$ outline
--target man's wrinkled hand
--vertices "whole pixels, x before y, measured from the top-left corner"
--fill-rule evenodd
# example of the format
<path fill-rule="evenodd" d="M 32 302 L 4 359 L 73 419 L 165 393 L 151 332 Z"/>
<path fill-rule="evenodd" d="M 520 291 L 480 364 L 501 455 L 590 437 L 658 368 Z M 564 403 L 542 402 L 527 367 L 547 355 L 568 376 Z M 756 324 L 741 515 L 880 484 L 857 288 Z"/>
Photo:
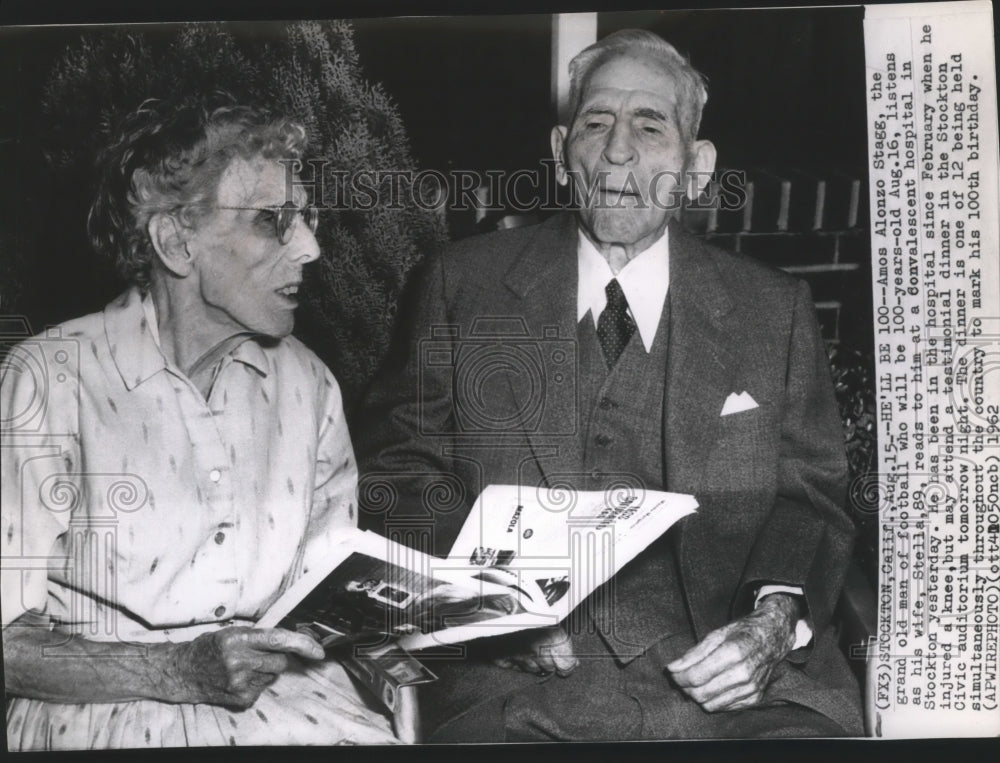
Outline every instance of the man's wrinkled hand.
<path fill-rule="evenodd" d="M 795 642 L 795 625 L 800 616 L 797 597 L 780 593 L 764 597 L 755 611 L 746 616 L 710 633 L 684 655 L 667 666 L 670 675 L 682 690 L 708 712 L 740 710 L 750 708 L 761 701 L 774 669 L 788 654 Z"/>
<path fill-rule="evenodd" d="M 560 626 L 531 630 L 524 634 L 525 641 L 517 652 L 493 659 L 498 666 L 540 675 L 549 675 L 554 673 L 560 676 L 567 676 L 578 666 L 579 660 L 573 654 L 572 639 Z"/>
<path fill-rule="evenodd" d="M 214 704 L 242 708 L 251 707 L 264 689 L 275 681 L 293 662 L 295 657 L 316 660 L 324 658 L 324 650 L 315 640 L 303 634 L 281 629 L 255 629 L 244 627 L 228 627 L 196 637 L 193 641 L 174 645 L 168 679 L 173 683 L 176 701 Z"/>

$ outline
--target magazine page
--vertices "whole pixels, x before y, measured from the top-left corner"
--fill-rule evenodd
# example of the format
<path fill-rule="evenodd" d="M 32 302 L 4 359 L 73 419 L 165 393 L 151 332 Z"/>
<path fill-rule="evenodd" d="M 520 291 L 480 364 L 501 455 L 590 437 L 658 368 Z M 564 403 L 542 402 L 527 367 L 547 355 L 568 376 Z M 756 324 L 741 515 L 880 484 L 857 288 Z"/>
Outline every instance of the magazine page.
<path fill-rule="evenodd" d="M 545 598 L 530 579 L 505 570 L 466 569 L 441 562 L 370 532 L 350 530 L 330 555 L 330 567 L 320 573 L 312 571 L 290 587 L 257 623 L 257 627 L 280 627 L 309 634 L 327 648 L 350 643 L 369 650 L 400 637 L 411 637 L 400 642 L 401 647 L 414 650 L 433 643 L 451 643 L 551 622 Z M 481 626 L 471 631 L 459 628 L 474 623 Z M 499 630 L 493 631 L 493 621 L 499 619 Z"/>
<path fill-rule="evenodd" d="M 569 488 L 539 489 L 516 485 L 490 485 L 480 495 L 453 546 L 449 558 L 450 562 L 510 568 L 533 576 L 546 595 L 549 603 L 562 618 L 675 523 L 696 510 L 697 503 L 693 496 L 624 487 L 608 491 L 576 491 Z"/>
<path fill-rule="evenodd" d="M 257 623 L 258 627 L 282 627 L 309 634 L 326 647 L 355 642 L 367 647 L 399 637 L 402 649 L 416 650 L 437 644 L 449 644 L 559 623 L 579 603 L 679 519 L 695 511 L 693 497 L 656 491 L 560 492 L 558 505 L 554 493 L 537 494 L 520 486 L 494 485 L 480 494 L 447 560 L 436 559 L 367 531 L 347 531 L 330 555 L 327 570 L 311 571 L 297 581 Z"/>

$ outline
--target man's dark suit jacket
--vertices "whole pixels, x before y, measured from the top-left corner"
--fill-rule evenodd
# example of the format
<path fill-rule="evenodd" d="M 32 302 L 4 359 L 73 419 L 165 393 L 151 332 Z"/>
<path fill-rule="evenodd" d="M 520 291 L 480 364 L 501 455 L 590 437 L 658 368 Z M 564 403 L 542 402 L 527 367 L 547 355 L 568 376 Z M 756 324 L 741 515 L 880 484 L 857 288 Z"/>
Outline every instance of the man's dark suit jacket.
<path fill-rule="evenodd" d="M 700 509 L 671 532 L 689 623 L 697 639 L 752 610 L 757 587 L 769 583 L 802 587 L 815 637 L 810 646 L 792 653 L 772 684 L 768 699 L 798 702 L 855 729 L 859 716 L 858 693 L 829 626 L 852 545 L 855 528 L 843 509 L 847 480 L 843 440 L 826 358 L 807 285 L 751 259 L 703 244 L 671 221 L 669 228 L 670 313 L 663 424 L 665 490 L 694 494 Z M 482 374 L 486 389 L 455 382 L 455 365 L 477 355 L 468 352 L 506 335 L 511 346 L 540 347 L 576 336 L 577 228 L 575 217 L 564 213 L 538 225 L 463 240 L 428 262 L 413 311 L 401 319 L 410 344 L 393 355 L 392 366 L 374 387 L 356 445 L 361 467 L 362 524 L 386 532 L 386 525 L 432 524 L 433 553 L 445 555 L 479 490 L 491 483 L 545 484 L 550 457 L 562 436 L 575 436 L 581 420 L 573 384 L 557 384 L 551 367 L 541 393 L 520 375 Z M 655 594 L 625 604 L 647 626 L 648 641 L 671 627 L 658 621 Z M 721 416 L 727 396 L 746 391 L 758 405 L 754 410 Z M 543 367 L 554 353 L 541 352 Z M 385 505 L 385 484 L 394 497 Z M 444 510 L 427 509 L 436 499 Z M 539 407 L 529 397 L 542 394 Z"/>

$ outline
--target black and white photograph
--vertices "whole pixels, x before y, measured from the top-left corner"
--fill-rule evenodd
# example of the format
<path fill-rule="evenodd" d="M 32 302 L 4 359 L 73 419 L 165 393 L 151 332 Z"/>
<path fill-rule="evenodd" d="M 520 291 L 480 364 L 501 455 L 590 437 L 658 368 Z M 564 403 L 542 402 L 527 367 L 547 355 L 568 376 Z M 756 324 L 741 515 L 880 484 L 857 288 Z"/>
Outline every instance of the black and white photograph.
<path fill-rule="evenodd" d="M 491 586 L 478 591 L 473 580 L 465 587 L 432 579 L 360 554 L 352 554 L 340 567 L 299 603 L 279 624 L 287 629 L 316 634 L 321 645 L 328 646 L 357 642 L 366 647 L 379 646 L 384 637 L 433 632 L 451 626 L 484 620 L 523 611 L 517 592 Z M 377 575 L 390 577 L 387 581 Z"/>
<path fill-rule="evenodd" d="M 7 751 L 365 745 L 997 736 L 1000 622 L 1000 260 L 996 76 L 991 3 L 978 2 L 651 10 L 428 11 L 332 5 L 319 16 L 128 17 L 47 23 L 30 14 L 0 26 L 0 265 L 0 427 L 3 668 Z M 539 601 L 560 602 L 559 621 L 490 632 L 490 622 L 526 610 L 508 595 L 424 595 L 406 582 L 437 580 L 440 572 L 530 577 Z M 349 643 L 375 633 L 421 681 L 398 696 Z M 329 573 L 338 591 L 318 587 L 281 621 L 266 614 L 291 588 Z M 583 494 L 617 509 L 588 533 L 571 519 Z M 345 557 L 335 555 L 358 529 L 386 544 L 383 557 Z M 404 637 L 471 623 L 468 640 L 431 645 Z M 627 554 L 615 528 L 643 519 Z"/>

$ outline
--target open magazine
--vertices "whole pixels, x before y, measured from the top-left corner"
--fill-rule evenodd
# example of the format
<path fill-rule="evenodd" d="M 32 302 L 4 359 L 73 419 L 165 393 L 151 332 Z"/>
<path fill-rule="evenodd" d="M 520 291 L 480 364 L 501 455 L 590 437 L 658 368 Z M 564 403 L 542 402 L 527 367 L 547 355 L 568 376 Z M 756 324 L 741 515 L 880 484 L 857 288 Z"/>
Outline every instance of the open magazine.
<path fill-rule="evenodd" d="M 284 592 L 257 623 L 258 627 L 281 627 L 308 633 L 326 647 L 352 643 L 372 650 L 393 643 L 408 651 L 559 623 L 582 601 L 682 517 L 694 512 L 698 504 L 692 496 L 658 491 L 542 492 L 520 486 L 492 485 L 481 493 L 446 559 L 433 557 L 370 532 L 350 529 L 331 551 L 326 568 L 310 571 Z"/>

